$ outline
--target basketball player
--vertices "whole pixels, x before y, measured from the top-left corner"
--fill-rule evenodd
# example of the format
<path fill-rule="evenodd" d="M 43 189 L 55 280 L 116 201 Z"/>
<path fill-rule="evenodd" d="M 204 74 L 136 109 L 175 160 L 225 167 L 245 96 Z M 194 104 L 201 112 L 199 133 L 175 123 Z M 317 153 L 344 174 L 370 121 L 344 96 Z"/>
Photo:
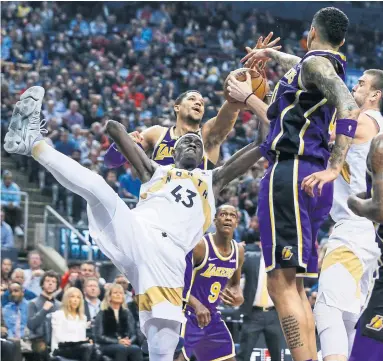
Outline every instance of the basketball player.
<path fill-rule="evenodd" d="M 167 165 L 174 164 L 172 150 L 177 139 L 184 134 L 191 131 L 199 133 L 203 140 L 205 153 L 203 160 L 199 166 L 202 169 L 213 169 L 219 158 L 220 150 L 220 146 L 232 129 L 236 121 L 239 112 L 243 107 L 243 102 L 239 103 L 232 103 L 225 101 L 218 113 L 217 116 L 209 120 L 201 127 L 201 123 L 204 113 L 204 99 L 200 92 L 194 90 L 190 90 L 179 95 L 175 101 L 174 110 L 176 117 L 176 126 L 170 128 L 157 125 L 148 128 L 141 133 L 135 132 L 131 134 L 137 143 L 147 152 L 151 155 L 151 159 L 162 165 Z M 118 151 L 115 144 L 112 144 L 105 155 L 104 160 L 107 167 L 114 168 L 123 165 L 126 161 L 125 157 Z M 256 48 L 264 48 L 281 49 L 277 44 L 279 37 L 270 42 L 274 33 L 270 33 L 265 38 L 259 37 Z M 259 107 L 262 109 L 264 103 L 257 98 L 254 101 L 255 112 L 257 112 Z"/>
<path fill-rule="evenodd" d="M 237 212 L 235 207 L 228 205 L 222 205 L 217 211 L 214 221 L 216 228 L 216 233 L 207 235 L 199 242 L 190 255 L 192 259 L 191 266 L 185 273 L 185 280 L 184 297 L 187 302 L 185 313 L 187 321 L 182 327 L 181 334 L 185 341 L 184 347 L 177 361 L 188 361 L 193 354 L 199 361 L 226 360 L 235 360 L 235 347 L 230 333 L 217 308 L 221 300 L 231 306 L 240 306 L 243 302 L 242 291 L 240 287 L 241 269 L 244 259 L 244 248 L 233 240 L 233 234 L 237 224 Z"/>
<path fill-rule="evenodd" d="M 353 194 L 357 194 L 366 191 L 366 161 L 372 139 L 379 131 L 383 131 L 383 117 L 380 111 L 383 101 L 383 70 L 366 70 L 353 89 L 353 96 L 361 111 L 359 116 L 357 129 L 340 176 L 334 181 L 334 193 L 333 204 L 330 214 L 335 223 L 334 230 L 330 236 L 327 250 L 323 263 L 319 280 L 318 294 L 314 312 L 321 343 L 322 355 L 325 361 L 346 361 L 351 352 L 355 331 L 355 326 L 366 299 L 373 272 L 375 271 L 380 252 L 375 240 L 375 230 L 372 222 L 365 218 L 356 215 L 347 207 L 347 198 Z"/>
<path fill-rule="evenodd" d="M 185 255 L 193 249 L 210 225 L 215 214 L 215 197 L 229 182 L 245 172 L 261 157 L 261 152 L 255 143 L 250 144 L 231 157 L 223 166 L 212 171 L 203 171 L 195 167 L 201 163 L 204 152 L 201 137 L 194 133 L 188 133 L 178 139 L 174 147 L 175 166 L 160 166 L 149 159 L 141 148 L 137 146 L 131 138 L 123 136 L 125 132 L 122 125 L 113 121 L 108 122 L 106 129 L 123 154 L 136 170 L 142 182 L 140 200 L 136 208 L 132 211 L 127 206 L 100 176 L 49 146 L 42 136 L 44 121 L 39 121 L 43 97 L 45 92 L 42 87 L 35 86 L 25 91 L 16 105 L 6 134 L 4 147 L 7 152 L 32 156 L 51 173 L 62 186 L 86 199 L 90 234 L 100 248 L 123 273 L 127 275 L 138 295 L 141 329 L 148 339 L 150 360 L 168 361 L 173 360 L 174 351 L 178 342 L 180 325 L 184 319 L 182 312 L 182 288 L 184 283 Z"/>
<path fill-rule="evenodd" d="M 295 361 L 317 360 L 317 355 L 313 315 L 304 290 L 302 279 L 296 279 L 298 273 L 317 273 L 317 255 L 315 243 L 319 227 L 327 217 L 332 204 L 332 182 L 340 173 L 348 150 L 355 133 L 359 109 L 343 81 L 345 74 L 345 57 L 337 51 L 343 45 L 349 21 L 343 12 L 335 8 L 325 8 L 318 11 L 314 16 L 308 38 L 308 52 L 302 59 L 298 57 L 270 49 L 254 49 L 242 59 L 249 68 L 255 61 L 275 59 L 287 72 L 276 86 L 267 113 L 270 123 L 270 130 L 267 140 L 261 147 L 264 155 L 269 160 L 270 166 L 261 182 L 258 211 L 262 249 L 268 274 L 268 290 L 277 310 L 288 345 Z M 330 125 L 336 120 L 336 140 L 330 156 L 328 144 Z"/>
<path fill-rule="evenodd" d="M 367 162 L 367 192 L 351 196 L 348 200 L 348 206 L 354 213 L 360 217 L 365 217 L 376 223 L 376 240 L 379 246 L 381 254 L 379 264 L 378 275 L 375 281 L 366 307 L 359 321 L 356 335 L 351 355 L 349 361 L 381 361 L 383 353 L 383 225 L 383 209 L 382 205 L 383 201 L 383 133 L 380 133 L 372 140 Z"/>

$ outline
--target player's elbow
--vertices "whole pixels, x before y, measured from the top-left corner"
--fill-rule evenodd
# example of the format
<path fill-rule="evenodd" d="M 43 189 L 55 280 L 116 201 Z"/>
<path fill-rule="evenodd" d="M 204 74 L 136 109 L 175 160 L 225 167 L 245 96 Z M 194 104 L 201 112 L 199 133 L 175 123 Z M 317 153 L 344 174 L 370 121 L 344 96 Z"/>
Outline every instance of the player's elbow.
<path fill-rule="evenodd" d="M 106 125 L 106 132 L 114 139 L 119 133 L 121 129 L 122 125 L 118 122 L 113 120 L 109 120 Z"/>

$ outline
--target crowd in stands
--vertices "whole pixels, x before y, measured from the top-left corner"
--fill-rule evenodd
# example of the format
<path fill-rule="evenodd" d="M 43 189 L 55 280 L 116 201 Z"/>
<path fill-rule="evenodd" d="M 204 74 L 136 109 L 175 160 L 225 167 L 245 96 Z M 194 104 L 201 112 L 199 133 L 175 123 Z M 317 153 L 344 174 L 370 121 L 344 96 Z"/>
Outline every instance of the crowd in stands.
<path fill-rule="evenodd" d="M 90 360 L 89 355 L 96 361 L 106 360 L 111 361 L 141 361 L 143 357 L 140 346 L 144 339 L 138 327 L 138 315 L 135 297 L 128 280 L 122 275 L 118 275 L 111 283 L 106 283 L 97 272 L 95 264 L 91 262 L 69 264 L 68 272 L 61 276 L 52 270 L 42 271 L 41 266 L 41 258 L 38 252 L 32 250 L 28 255 L 28 269 L 14 268 L 11 259 L 3 258 L 1 265 L 1 293 L 2 313 L 1 317 L 2 357 L 7 360 L 21 361 L 22 356 L 31 361 L 44 361 L 49 359 L 49 355 L 66 357 L 71 360 Z"/>
<path fill-rule="evenodd" d="M 112 188 L 132 205 L 138 199 L 140 182 L 128 164 L 116 170 L 107 170 L 103 163 L 103 155 L 110 145 L 110 139 L 104 134 L 103 127 L 108 119 L 119 120 L 130 133 L 154 125 L 172 126 L 175 122 L 173 107 L 175 98 L 184 90 L 197 89 L 205 96 L 205 121 L 215 116 L 224 100 L 222 93 L 223 82 L 230 71 L 240 67 L 239 59 L 243 56 L 245 46 L 254 46 L 259 36 L 274 31 L 276 36 L 281 36 L 284 51 L 302 56 L 307 49 L 307 24 L 275 18 L 270 11 L 262 12 L 254 8 L 237 23 L 232 19 L 232 4 L 218 3 L 213 8 L 202 4 L 199 8 L 185 2 L 155 4 L 132 2 L 121 8 L 114 8 L 112 3 L 77 3 L 12 1 L 2 3 L 1 48 L 2 67 L 1 82 L 1 123 L 3 136 L 18 98 L 29 86 L 42 85 L 46 91 L 42 113 L 46 120 L 47 138 L 56 149 L 103 176 Z M 69 271 L 60 278 L 54 273 L 41 271 L 41 257 L 36 253 L 30 253 L 28 270 L 14 269 L 9 259 L 2 259 L 2 336 L 14 341 L 4 348 L 12 351 L 14 347 L 43 354 L 60 350 L 60 342 L 84 340 L 84 345 L 78 352 L 86 352 L 110 354 L 121 354 L 116 360 L 139 360 L 143 357 L 138 350 L 142 337 L 137 327 L 137 314 L 135 300 L 128 288 L 129 282 L 121 275 L 112 286 L 98 277 L 93 264 L 69 265 Z M 237 207 L 240 223 L 235 235 L 237 240 L 252 244 L 259 241 L 259 223 L 256 215 L 259 186 L 266 164 L 258 162 L 248 173 L 224 190 L 218 200 L 218 204 L 229 203 Z M 80 197 L 65 190 L 30 157 L 14 157 L 19 169 L 27 171 L 30 181 L 38 184 L 42 192 L 53 195 L 53 206 L 77 226 L 86 226 L 85 203 Z M 349 66 L 359 68 L 383 67 L 383 34 L 352 27 L 343 50 L 348 57 Z M 13 248 L 15 236 L 23 235 L 20 199 L 16 192 L 20 189 L 12 179 L 11 172 L 2 170 L 1 201 L 1 248 Z M 221 148 L 221 162 L 257 137 L 258 117 L 247 111 L 241 111 L 236 125 Z M 266 69 L 271 90 L 283 74 L 281 67 L 271 61 Z M 322 254 L 331 225 L 328 221 L 319 234 Z M 51 324 L 51 343 L 46 342 L 45 320 Z M 115 317 L 120 319 L 119 339 L 114 337 Z M 311 302 L 315 301 L 315 283 L 308 286 Z M 62 334 L 68 339 L 59 338 L 57 327 L 67 330 Z"/>

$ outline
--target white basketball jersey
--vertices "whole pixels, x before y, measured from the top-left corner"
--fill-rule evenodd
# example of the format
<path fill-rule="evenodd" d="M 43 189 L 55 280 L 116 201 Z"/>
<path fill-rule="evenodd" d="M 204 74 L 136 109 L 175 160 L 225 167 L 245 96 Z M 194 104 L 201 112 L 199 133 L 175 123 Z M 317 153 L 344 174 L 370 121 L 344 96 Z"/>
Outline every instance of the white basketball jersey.
<path fill-rule="evenodd" d="M 144 218 L 146 222 L 164 232 L 175 242 L 187 252 L 194 248 L 203 235 L 210 226 L 215 216 L 215 201 L 213 192 L 212 179 L 213 171 L 196 169 L 189 171 L 175 168 L 171 165 L 167 166 L 159 166 L 150 180 L 141 186 L 140 196 L 140 200 L 134 211 L 137 215 Z"/>
<path fill-rule="evenodd" d="M 342 170 L 340 175 L 334 182 L 334 192 L 333 205 L 330 214 L 333 220 L 336 222 L 347 219 L 358 220 L 365 220 L 365 218 L 355 215 L 348 207 L 347 200 L 350 195 L 366 191 L 366 172 L 367 168 L 366 161 L 370 147 L 371 141 L 360 144 L 352 144 L 349 150 Z M 379 111 L 373 110 L 367 110 L 363 113 L 376 121 L 380 132 L 383 130 L 383 116 Z"/>

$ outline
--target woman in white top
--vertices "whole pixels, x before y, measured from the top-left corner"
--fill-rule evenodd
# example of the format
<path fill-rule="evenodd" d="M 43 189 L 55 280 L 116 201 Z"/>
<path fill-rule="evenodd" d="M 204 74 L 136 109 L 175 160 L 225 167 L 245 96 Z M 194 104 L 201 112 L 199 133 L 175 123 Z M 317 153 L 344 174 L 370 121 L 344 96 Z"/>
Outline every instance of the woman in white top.
<path fill-rule="evenodd" d="M 65 292 L 63 296 L 62 309 L 53 313 L 52 314 L 52 332 L 51 349 L 54 356 L 60 356 L 81 361 L 88 361 L 92 358 L 93 350 L 93 346 L 86 337 L 87 321 L 84 311 L 84 301 L 82 293 L 78 288 L 70 287 Z"/>

